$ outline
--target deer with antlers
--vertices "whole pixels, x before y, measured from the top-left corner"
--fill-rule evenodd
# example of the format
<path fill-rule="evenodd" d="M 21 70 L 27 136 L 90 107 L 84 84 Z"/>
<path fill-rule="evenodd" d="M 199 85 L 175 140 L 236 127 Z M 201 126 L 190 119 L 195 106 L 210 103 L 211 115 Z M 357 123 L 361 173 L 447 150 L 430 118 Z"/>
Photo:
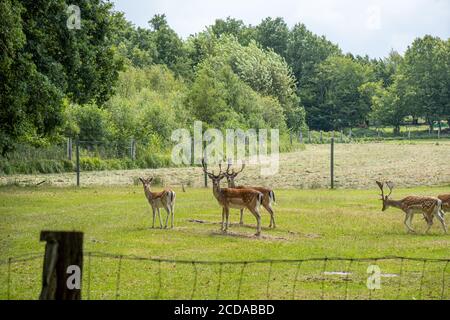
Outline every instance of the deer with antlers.
<path fill-rule="evenodd" d="M 244 189 L 253 189 L 258 191 L 262 193 L 263 197 L 262 206 L 269 212 L 270 216 L 270 221 L 269 228 L 276 228 L 274 216 L 274 211 L 271 204 L 275 202 L 275 195 L 273 190 L 268 188 L 251 186 L 236 186 L 235 179 L 239 173 L 243 171 L 245 167 L 245 163 L 242 163 L 242 167 L 239 171 L 235 171 L 233 168 L 230 172 L 231 162 L 232 161 L 228 161 L 227 170 L 223 173 L 227 179 L 228 186 L 229 188 Z M 243 207 L 240 211 L 240 225 L 244 225 L 243 218 L 243 213 L 245 209 Z"/>
<path fill-rule="evenodd" d="M 406 216 L 405 217 L 404 223 L 409 232 L 415 233 L 411 225 L 414 214 L 422 213 L 428 225 L 426 232 L 428 232 L 433 223 L 433 217 L 435 216 L 441 223 L 445 233 L 447 233 L 447 227 L 445 223 L 443 213 L 441 209 L 442 203 L 440 199 L 434 197 L 420 196 L 410 196 L 406 197 L 401 200 L 395 200 L 389 199 L 390 196 L 395 185 L 391 182 L 381 183 L 383 182 L 376 181 L 381 191 L 381 199 L 383 203 L 382 210 L 383 211 L 390 207 L 394 207 L 400 209 L 405 212 Z M 389 194 L 385 196 L 383 188 L 385 184 L 389 189 Z"/>
<path fill-rule="evenodd" d="M 171 228 L 175 227 L 174 226 L 174 208 L 176 195 L 174 191 L 170 189 L 166 189 L 160 192 L 151 192 L 150 188 L 153 178 L 146 179 L 142 177 L 138 178 L 142 182 L 144 189 L 145 195 L 152 209 L 153 216 L 152 223 L 152 228 L 154 228 L 155 222 L 155 216 L 157 212 L 159 218 L 160 228 L 163 228 L 161 220 L 160 208 L 164 208 L 167 213 L 167 215 L 164 228 L 167 228 L 168 224 L 169 216 L 171 217 Z"/>
<path fill-rule="evenodd" d="M 263 194 L 257 190 L 244 188 L 239 189 L 231 188 L 220 188 L 220 182 L 225 176 L 222 171 L 221 164 L 219 164 L 219 174 L 215 176 L 214 172 L 208 172 L 204 159 L 202 159 L 202 165 L 204 173 L 213 181 L 213 194 L 222 208 L 222 224 L 221 230 L 226 233 L 229 223 L 229 208 L 235 208 L 239 209 L 246 208 L 255 216 L 257 224 L 256 229 L 256 236 L 260 236 L 261 232 L 261 218 L 259 210 L 263 199 Z"/>

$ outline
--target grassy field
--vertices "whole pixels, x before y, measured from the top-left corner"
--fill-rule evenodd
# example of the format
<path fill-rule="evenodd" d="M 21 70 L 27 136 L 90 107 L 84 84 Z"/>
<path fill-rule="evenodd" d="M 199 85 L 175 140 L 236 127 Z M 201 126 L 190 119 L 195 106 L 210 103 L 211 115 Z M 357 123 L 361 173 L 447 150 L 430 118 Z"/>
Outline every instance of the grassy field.
<path fill-rule="evenodd" d="M 10 287 L 10 299 L 37 298 L 39 291 L 44 243 L 39 243 L 39 232 L 44 229 L 61 230 L 79 230 L 85 233 L 85 251 L 154 258 L 218 261 L 237 261 L 271 259 L 297 259 L 327 257 L 368 258 L 392 255 L 423 258 L 450 258 L 450 235 L 445 235 L 437 221 L 428 235 L 423 234 L 425 222 L 417 215 L 413 224 L 419 234 L 407 234 L 403 224 L 403 214 L 394 208 L 382 213 L 375 186 L 367 190 L 276 190 L 276 230 L 263 229 L 262 239 L 253 238 L 255 220 L 248 212 L 245 216 L 245 226 L 231 225 L 228 236 L 219 232 L 220 210 L 210 189 L 187 189 L 186 194 L 177 188 L 176 227 L 172 230 L 151 229 L 150 209 L 144 197 L 142 186 L 62 188 L 44 186 L 36 187 L 10 187 L 0 187 L 0 261 L 0 299 L 7 299 L 8 283 Z M 383 274 L 381 290 L 370 291 L 365 288 L 367 262 L 329 262 L 324 266 L 322 262 L 239 264 L 200 264 L 141 261 L 94 256 L 85 257 L 84 298 L 98 299 L 161 298 L 254 298 L 295 299 L 308 298 L 357 298 L 450 299 L 450 289 L 442 283 L 450 283 L 450 267 L 444 270 L 442 263 L 405 262 L 403 266 L 397 261 L 378 261 Z M 411 194 L 435 195 L 450 191 L 450 185 L 439 187 L 426 187 L 394 190 L 393 198 Z M 36 252 L 36 258 L 11 264 L 11 276 L 9 280 L 6 259 Z M 238 223 L 238 211 L 233 209 L 230 222 Z M 263 226 L 269 225 L 269 215 L 263 211 Z M 205 221 L 210 223 L 191 222 L 192 219 Z M 332 273 L 345 271 L 350 272 L 342 275 Z"/>
<path fill-rule="evenodd" d="M 393 180 L 398 187 L 427 186 L 450 184 L 450 141 L 428 141 L 416 141 L 352 144 L 336 144 L 335 155 L 335 178 L 337 187 L 359 189 L 372 188 L 376 179 Z M 305 149 L 296 152 L 280 154 L 280 162 L 279 173 L 274 176 L 261 176 L 259 167 L 249 165 L 236 181 L 242 184 L 252 184 L 265 185 L 282 189 L 304 189 L 327 188 L 330 183 L 329 173 L 330 169 L 330 145 L 306 145 Z M 133 185 L 141 175 L 160 177 L 167 186 L 178 186 L 182 184 L 194 187 L 201 187 L 203 183 L 203 175 L 200 167 L 187 167 L 185 168 L 173 168 L 85 172 L 81 172 L 81 184 L 85 186 L 106 185 Z M 76 181 L 74 172 L 64 174 L 0 176 L 0 185 L 16 184 L 20 185 L 35 184 L 45 180 L 47 185 L 58 186 L 67 186 L 74 185 Z"/>

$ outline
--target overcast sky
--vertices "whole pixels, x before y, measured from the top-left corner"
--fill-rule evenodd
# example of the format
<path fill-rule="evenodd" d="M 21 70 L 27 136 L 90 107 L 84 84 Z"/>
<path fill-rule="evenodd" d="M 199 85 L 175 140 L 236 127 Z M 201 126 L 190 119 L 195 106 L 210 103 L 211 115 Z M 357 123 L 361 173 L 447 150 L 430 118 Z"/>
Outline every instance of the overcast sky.
<path fill-rule="evenodd" d="M 324 35 L 330 40 L 338 44 L 346 52 L 363 55 L 367 54 L 372 57 L 382 57 L 387 55 L 392 48 L 402 53 L 415 38 L 428 34 L 446 39 L 450 37 L 450 0 L 309 0 L 279 0 L 275 1 L 239 0 L 226 0 L 222 1 L 206 0 L 113 0 L 116 10 L 124 12 L 127 19 L 137 26 L 148 27 L 148 21 L 155 14 L 165 13 L 170 26 L 183 38 L 203 30 L 205 26 L 213 24 L 216 19 L 230 17 L 241 19 L 247 24 L 257 25 L 265 16 L 282 17 L 291 28 L 296 22 L 302 22 L 312 31 L 320 35 Z"/>

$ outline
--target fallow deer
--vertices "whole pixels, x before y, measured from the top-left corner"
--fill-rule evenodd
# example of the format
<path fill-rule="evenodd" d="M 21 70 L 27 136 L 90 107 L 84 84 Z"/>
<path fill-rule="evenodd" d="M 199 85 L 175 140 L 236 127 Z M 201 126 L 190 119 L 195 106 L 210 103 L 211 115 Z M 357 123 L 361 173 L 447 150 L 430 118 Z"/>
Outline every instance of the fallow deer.
<path fill-rule="evenodd" d="M 236 209 L 247 208 L 255 216 L 257 224 L 256 229 L 256 236 L 260 236 L 261 232 L 261 219 L 259 210 L 263 197 L 262 193 L 253 189 L 246 189 L 220 188 L 220 182 L 225 176 L 219 163 L 219 174 L 215 176 L 214 172 L 208 172 L 206 166 L 204 159 L 203 158 L 202 163 L 203 170 L 212 181 L 213 183 L 213 194 L 222 208 L 222 225 L 221 230 L 226 233 L 229 223 L 229 209 L 232 208 L 238 208 Z"/>
<path fill-rule="evenodd" d="M 227 179 L 228 187 L 231 188 L 235 188 L 239 189 L 248 188 L 256 190 L 262 193 L 263 197 L 262 206 L 269 212 L 270 216 L 270 221 L 269 228 L 276 228 L 274 216 L 274 211 L 271 204 L 275 202 L 275 195 L 273 190 L 268 188 L 263 187 L 251 186 L 236 186 L 235 181 L 236 176 L 243 171 L 245 167 L 245 163 L 243 163 L 241 168 L 239 171 L 235 171 L 233 168 L 230 173 L 231 162 L 229 161 L 227 168 L 224 174 Z M 243 220 L 243 216 L 244 208 L 240 209 L 240 225 L 244 224 Z"/>
<path fill-rule="evenodd" d="M 153 216 L 152 223 L 152 228 L 154 228 L 155 222 L 155 218 L 156 213 L 157 211 L 161 229 L 163 227 L 161 221 L 160 208 L 164 208 L 167 213 L 167 215 L 164 228 L 167 228 L 168 224 L 169 216 L 171 217 L 171 228 L 175 227 L 174 226 L 174 208 L 176 195 L 174 191 L 170 189 L 166 189 L 160 192 L 151 192 L 150 188 L 153 178 L 146 179 L 142 177 L 138 178 L 142 182 L 144 189 L 145 195 L 152 209 Z"/>
<path fill-rule="evenodd" d="M 428 225 L 426 232 L 428 232 L 433 223 L 433 216 L 435 216 L 441 223 L 445 233 L 447 233 L 447 229 L 441 208 L 442 202 L 440 199 L 434 197 L 422 196 L 410 196 L 406 197 L 401 200 L 395 200 L 389 199 L 390 196 L 394 187 L 393 182 L 388 182 L 384 183 L 377 181 L 376 182 L 381 191 L 382 211 L 384 211 L 390 207 L 394 207 L 400 209 L 405 212 L 406 216 L 405 217 L 404 223 L 409 232 L 415 233 L 411 225 L 414 214 L 422 213 Z M 384 196 L 384 191 L 383 189 L 385 183 L 389 189 L 389 194 Z"/>
<path fill-rule="evenodd" d="M 442 210 L 445 212 L 450 212 L 450 194 L 442 194 L 437 197 L 442 201 Z"/>

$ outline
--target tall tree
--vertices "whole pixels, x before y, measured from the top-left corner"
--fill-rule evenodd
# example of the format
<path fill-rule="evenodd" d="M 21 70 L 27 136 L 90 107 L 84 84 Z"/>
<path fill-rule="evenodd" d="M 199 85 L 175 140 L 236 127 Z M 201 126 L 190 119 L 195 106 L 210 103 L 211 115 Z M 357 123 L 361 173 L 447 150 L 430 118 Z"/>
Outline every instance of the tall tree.
<path fill-rule="evenodd" d="M 156 60 L 155 62 L 159 64 L 165 64 L 176 73 L 179 71 L 179 67 L 184 58 L 183 42 L 182 41 L 174 30 L 168 25 L 167 20 L 165 14 L 160 15 L 156 14 L 149 22 L 150 26 L 153 33 L 153 40 L 156 46 L 157 54 Z"/>
<path fill-rule="evenodd" d="M 304 24 L 296 24 L 289 34 L 289 36 L 286 53 L 286 59 L 289 65 L 290 65 L 297 80 L 297 85 L 300 91 L 309 85 L 312 79 L 315 75 L 316 68 L 322 61 L 326 60 L 329 56 L 341 54 L 339 47 L 329 41 L 324 37 L 319 37 L 308 30 Z"/>
<path fill-rule="evenodd" d="M 314 79 L 314 94 L 317 98 L 316 103 L 306 107 L 308 125 L 314 129 L 329 130 L 333 130 L 365 124 L 367 116 L 370 111 L 370 100 L 364 89 L 366 89 L 362 86 L 373 79 L 372 75 L 373 71 L 369 65 L 364 65 L 354 61 L 348 57 L 333 56 L 335 57 L 330 57 L 319 65 L 317 73 Z"/>
<path fill-rule="evenodd" d="M 2 50 L 2 60 L 0 74 L 2 90 L 0 119 L 2 124 L 0 131 L 0 150 L 3 154 L 10 149 L 13 141 L 22 140 L 35 142 L 44 137 L 48 137 L 62 122 L 63 97 L 67 97 L 73 101 L 83 103 L 90 101 L 102 103 L 108 99 L 113 90 L 113 83 L 117 78 L 121 63 L 117 59 L 110 41 L 112 27 L 110 20 L 112 5 L 101 0 L 89 1 L 71 1 L 70 4 L 78 5 L 82 16 L 80 29 L 70 29 L 66 26 L 68 1 L 58 0 L 50 2 L 41 0 L 6 0 L 1 2 L 2 21 L 5 25 L 1 32 L 2 43 L 6 50 Z"/>
<path fill-rule="evenodd" d="M 230 18 L 232 17 L 227 17 L 225 20 L 221 19 L 216 19 L 214 24 L 209 28 L 214 35 L 218 38 L 223 35 L 233 35 L 237 39 L 239 43 L 243 45 L 247 45 L 251 40 L 255 38 L 255 31 L 253 27 L 245 25 L 243 21 L 238 19 Z"/>
<path fill-rule="evenodd" d="M 448 49 L 448 41 L 444 41 L 437 37 L 427 36 L 416 39 L 410 47 L 406 51 L 403 63 L 400 65 L 399 72 L 403 75 L 403 79 L 414 92 L 414 99 L 411 99 L 413 113 L 417 113 L 426 118 L 431 128 L 434 121 L 445 119 L 449 116 L 450 102 L 450 53 Z"/>
<path fill-rule="evenodd" d="M 266 49 L 270 48 L 280 55 L 285 57 L 286 53 L 288 39 L 289 35 L 289 31 L 288 27 L 283 18 L 279 17 L 273 19 L 270 17 L 266 17 L 256 28 L 256 33 L 255 37 L 256 41 L 262 45 Z"/>

